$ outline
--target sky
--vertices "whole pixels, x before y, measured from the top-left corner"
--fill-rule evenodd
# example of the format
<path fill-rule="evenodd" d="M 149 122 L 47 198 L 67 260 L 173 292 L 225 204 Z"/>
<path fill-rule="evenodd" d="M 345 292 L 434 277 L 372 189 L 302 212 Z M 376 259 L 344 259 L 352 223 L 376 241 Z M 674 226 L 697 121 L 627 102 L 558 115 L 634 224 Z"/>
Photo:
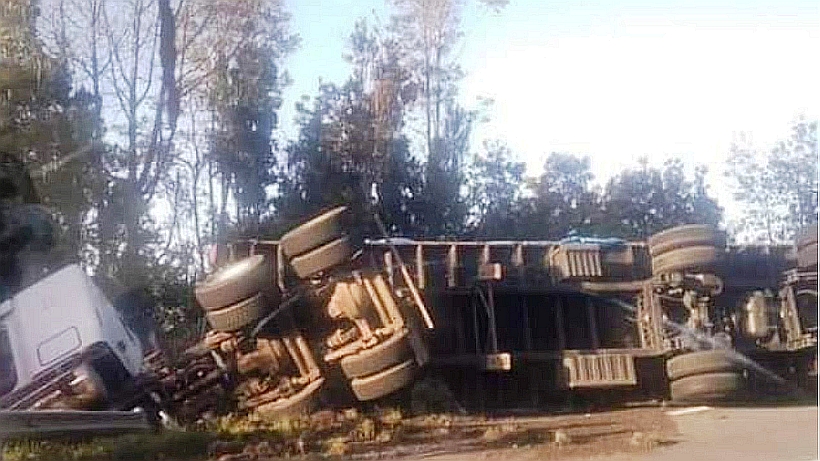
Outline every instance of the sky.
<path fill-rule="evenodd" d="M 723 171 L 730 145 L 739 132 L 750 133 L 754 144 L 763 149 L 788 136 L 790 122 L 801 113 L 814 120 L 820 116 L 820 1 L 728 1 L 724 0 L 586 1 L 513 0 L 497 15 L 469 0 L 461 18 L 465 36 L 455 54 L 467 74 L 461 85 L 461 102 L 467 107 L 476 107 L 478 98 L 494 99 L 489 122 L 476 128 L 472 142 L 476 150 L 486 138 L 505 141 L 533 175 L 539 172 L 548 154 L 557 151 L 590 156 L 596 177 L 601 183 L 643 155 L 656 165 L 675 155 L 690 165 L 707 164 L 710 191 L 726 209 L 728 221 L 736 219 L 739 210 Z M 301 36 L 301 47 L 285 63 L 294 83 L 284 93 L 281 134 L 292 140 L 296 134 L 294 105 L 302 94 L 315 95 L 320 80 L 342 83 L 351 71 L 342 58 L 354 21 L 360 17 L 387 17 L 390 11 L 384 0 L 284 0 L 292 18 L 292 29 Z"/>

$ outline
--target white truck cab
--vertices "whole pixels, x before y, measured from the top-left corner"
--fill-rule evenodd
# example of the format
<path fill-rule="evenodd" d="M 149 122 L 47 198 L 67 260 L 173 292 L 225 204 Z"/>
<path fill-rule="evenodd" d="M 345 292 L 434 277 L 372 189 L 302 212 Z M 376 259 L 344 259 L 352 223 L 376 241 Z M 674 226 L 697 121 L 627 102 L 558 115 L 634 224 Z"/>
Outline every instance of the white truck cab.
<path fill-rule="evenodd" d="M 61 268 L 14 295 L 0 304 L 0 408 L 10 409 L 65 408 L 80 409 L 111 408 L 117 394 L 123 394 L 140 374 L 143 366 L 143 353 L 142 346 L 136 335 L 125 325 L 116 309 L 92 280 L 79 266 L 73 264 Z"/>

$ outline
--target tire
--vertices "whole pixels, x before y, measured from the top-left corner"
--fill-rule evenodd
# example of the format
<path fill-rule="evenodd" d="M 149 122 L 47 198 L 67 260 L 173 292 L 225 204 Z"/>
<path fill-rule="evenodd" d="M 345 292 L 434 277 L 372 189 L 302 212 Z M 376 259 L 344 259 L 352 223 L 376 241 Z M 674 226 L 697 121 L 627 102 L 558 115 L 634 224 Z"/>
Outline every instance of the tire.
<path fill-rule="evenodd" d="M 289 258 L 299 256 L 341 237 L 347 233 L 346 228 L 351 224 L 350 213 L 348 207 L 342 206 L 325 212 L 288 232 L 280 239 L 280 246 L 284 255 Z"/>
<path fill-rule="evenodd" d="M 271 279 L 270 266 L 262 255 L 254 255 L 220 269 L 202 283 L 197 285 L 195 289 L 196 299 L 205 311 L 219 310 L 236 304 L 253 296 L 274 284 Z"/>
<path fill-rule="evenodd" d="M 652 270 L 653 274 L 667 273 L 685 270 L 704 270 L 713 268 L 718 259 L 718 251 L 716 247 L 712 246 L 695 246 L 671 250 L 652 259 Z"/>
<path fill-rule="evenodd" d="M 743 364 L 728 351 L 720 350 L 709 350 L 686 353 L 669 359 L 666 364 L 667 375 L 669 379 L 673 381 L 690 376 L 713 373 L 728 372 L 742 372 L 744 368 Z"/>
<path fill-rule="evenodd" d="M 303 416 L 309 414 L 317 405 L 319 399 L 320 391 L 324 383 L 324 378 L 320 378 L 293 395 L 293 396 L 257 406 L 253 411 L 268 418 L 275 419 Z"/>
<path fill-rule="evenodd" d="M 225 332 L 231 332 L 236 331 L 253 322 L 261 317 L 265 310 L 265 301 L 261 293 L 228 307 L 222 309 L 207 311 L 206 316 L 208 322 L 214 330 Z"/>
<path fill-rule="evenodd" d="M 290 263 L 297 277 L 305 279 L 330 269 L 348 262 L 353 254 L 354 250 L 350 236 L 344 236 L 300 256 L 293 258 Z"/>
<path fill-rule="evenodd" d="M 818 224 L 814 223 L 801 231 L 798 235 L 795 240 L 795 246 L 799 249 L 814 243 L 816 244 L 818 241 Z"/>
<path fill-rule="evenodd" d="M 344 357 L 340 361 L 341 368 L 346 377 L 353 379 L 371 375 L 412 358 L 412 349 L 409 342 L 407 330 L 403 330 L 394 335 L 386 341 L 370 349 L 364 350 L 352 355 Z"/>
<path fill-rule="evenodd" d="M 737 400 L 743 396 L 747 387 L 743 374 L 730 372 L 714 373 L 690 376 L 670 382 L 670 395 L 673 402 L 690 403 L 702 403 L 723 402 Z"/>
<path fill-rule="evenodd" d="M 815 243 L 810 243 L 805 246 L 798 249 L 797 254 L 797 266 L 802 269 L 803 268 L 808 268 L 813 267 L 818 265 L 818 246 L 817 242 L 813 242 Z"/>
<path fill-rule="evenodd" d="M 651 256 L 657 256 L 672 250 L 686 247 L 697 246 L 722 246 L 722 238 L 716 229 L 711 226 L 705 225 L 684 225 L 671 228 L 649 237 L 647 242 Z"/>
<path fill-rule="evenodd" d="M 358 400 L 363 401 L 374 400 L 383 397 L 407 386 L 413 381 L 417 367 L 414 360 L 408 360 L 395 366 L 369 376 L 353 379 L 351 385 L 354 394 Z"/>

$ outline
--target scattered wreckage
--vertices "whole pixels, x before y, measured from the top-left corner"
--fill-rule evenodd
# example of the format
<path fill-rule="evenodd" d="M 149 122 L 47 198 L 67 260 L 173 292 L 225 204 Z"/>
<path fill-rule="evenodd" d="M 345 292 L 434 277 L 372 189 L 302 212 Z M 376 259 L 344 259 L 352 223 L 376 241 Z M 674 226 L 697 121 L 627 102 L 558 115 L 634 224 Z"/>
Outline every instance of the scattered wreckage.
<path fill-rule="evenodd" d="M 386 239 L 364 242 L 355 238 L 351 212 L 340 206 L 313 218 L 274 241 L 235 242 L 231 247 L 231 259 L 195 287 L 195 295 L 211 328 L 202 340 L 171 364 L 158 349 L 147 354 L 111 303 L 77 265 L 66 266 L 21 289 L 0 304 L 0 408 L 146 409 L 187 423 L 224 411 L 256 412 L 272 417 L 299 415 L 328 404 L 328 390 L 341 388 L 358 401 L 374 401 L 411 387 L 422 369 L 446 382 L 466 405 L 484 409 L 489 401 L 510 405 L 538 405 L 558 395 L 629 390 L 676 401 L 710 401 L 745 398 L 784 378 L 807 390 L 817 383 L 817 226 L 798 236 L 796 247 L 726 247 L 723 235 L 707 225 L 678 226 L 636 243 L 597 239 L 556 242 L 453 242 Z"/>

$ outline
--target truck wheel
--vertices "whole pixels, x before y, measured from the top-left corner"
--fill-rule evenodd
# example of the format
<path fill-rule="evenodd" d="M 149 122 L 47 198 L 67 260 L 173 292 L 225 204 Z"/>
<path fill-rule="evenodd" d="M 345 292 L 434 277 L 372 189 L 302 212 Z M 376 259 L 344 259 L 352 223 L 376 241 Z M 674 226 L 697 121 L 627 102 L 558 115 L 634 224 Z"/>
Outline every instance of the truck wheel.
<path fill-rule="evenodd" d="M 349 236 L 345 236 L 323 245 L 300 256 L 294 257 L 290 262 L 297 276 L 302 279 L 305 279 L 327 270 L 348 262 L 355 251 Z"/>
<path fill-rule="evenodd" d="M 742 372 L 744 368 L 742 363 L 728 351 L 720 350 L 708 350 L 686 353 L 669 359 L 666 363 L 667 376 L 673 381 L 690 376 L 713 373 L 728 372 Z"/>
<path fill-rule="evenodd" d="M 272 419 L 302 416 L 309 414 L 316 406 L 318 402 L 321 388 L 324 382 L 324 378 L 319 378 L 292 396 L 257 406 L 254 411 L 259 414 Z"/>
<path fill-rule="evenodd" d="M 742 374 L 731 372 L 713 373 L 690 376 L 670 382 L 670 395 L 673 402 L 690 403 L 704 403 L 728 401 L 735 400 L 741 397 L 746 389 L 745 380 Z"/>
<path fill-rule="evenodd" d="M 653 235 L 649 238 L 647 242 L 651 256 L 657 256 L 672 250 L 686 247 L 697 246 L 722 246 L 722 238 L 716 229 L 710 225 L 686 225 L 674 227 Z"/>
<path fill-rule="evenodd" d="M 408 340 L 408 330 L 403 330 L 394 334 L 391 338 L 376 346 L 345 357 L 340 360 L 340 364 L 343 372 L 348 378 L 352 379 L 374 374 L 380 371 L 393 366 L 406 360 L 412 357 L 412 350 Z"/>
<path fill-rule="evenodd" d="M 718 251 L 716 247 L 712 246 L 695 246 L 672 250 L 657 256 L 652 259 L 652 270 L 653 274 L 667 273 L 686 270 L 692 271 L 699 270 L 705 270 L 713 268 L 718 258 Z"/>
<path fill-rule="evenodd" d="M 408 360 L 395 366 L 369 376 L 357 378 L 351 381 L 351 386 L 355 396 L 361 401 L 367 401 L 376 399 L 390 394 L 410 384 L 414 378 L 416 369 L 417 368 L 414 360 Z"/>
<path fill-rule="evenodd" d="M 195 289 L 196 299 L 205 311 L 219 310 L 233 305 L 249 298 L 262 291 L 273 291 L 271 290 L 264 290 L 273 284 L 270 272 L 270 266 L 262 255 L 254 255 L 220 269 L 202 283 L 197 285 Z M 272 293 L 275 297 L 278 293 Z"/>
<path fill-rule="evenodd" d="M 282 236 L 279 243 L 283 253 L 286 257 L 290 258 L 302 255 L 333 240 L 340 238 L 346 234 L 345 230 L 351 223 L 351 215 L 347 207 L 341 206 L 325 212 L 288 232 Z"/>
<path fill-rule="evenodd" d="M 260 318 L 265 310 L 265 301 L 260 293 L 236 304 L 217 310 L 212 310 L 206 313 L 206 317 L 209 323 L 214 330 L 225 332 L 232 332 L 238 330 L 247 325 Z"/>

